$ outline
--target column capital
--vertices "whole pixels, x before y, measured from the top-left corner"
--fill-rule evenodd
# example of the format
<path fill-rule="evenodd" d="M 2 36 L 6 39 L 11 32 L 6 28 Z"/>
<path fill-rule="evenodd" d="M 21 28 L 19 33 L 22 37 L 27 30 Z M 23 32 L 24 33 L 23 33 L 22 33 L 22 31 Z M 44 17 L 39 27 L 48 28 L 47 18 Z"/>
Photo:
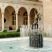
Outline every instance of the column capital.
<path fill-rule="evenodd" d="M 2 11 L 0 12 L 4 14 L 4 11 Z"/>
<path fill-rule="evenodd" d="M 17 15 L 18 15 L 18 13 L 14 13 Z"/>
<path fill-rule="evenodd" d="M 30 13 L 27 14 L 30 16 Z"/>
<path fill-rule="evenodd" d="M 28 10 L 28 15 L 30 15 L 30 12 Z"/>
<path fill-rule="evenodd" d="M 1 12 L 1 14 L 4 14 L 4 12 Z"/>
<path fill-rule="evenodd" d="M 16 11 L 15 14 L 18 14 Z"/>

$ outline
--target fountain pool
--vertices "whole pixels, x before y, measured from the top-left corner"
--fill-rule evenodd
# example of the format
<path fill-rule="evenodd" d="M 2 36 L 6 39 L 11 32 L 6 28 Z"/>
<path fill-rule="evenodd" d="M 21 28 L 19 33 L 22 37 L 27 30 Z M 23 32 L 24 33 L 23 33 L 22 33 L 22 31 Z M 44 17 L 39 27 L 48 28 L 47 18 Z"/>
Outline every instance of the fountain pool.
<path fill-rule="evenodd" d="M 13 39 L 12 40 L 10 39 L 11 40 L 7 39 L 3 40 L 5 39 L 1 40 L 0 38 L 0 52 L 52 52 L 52 41 L 44 41 L 43 46 L 43 48 L 34 48 L 29 46 L 29 38 L 26 37 L 25 39 Z"/>

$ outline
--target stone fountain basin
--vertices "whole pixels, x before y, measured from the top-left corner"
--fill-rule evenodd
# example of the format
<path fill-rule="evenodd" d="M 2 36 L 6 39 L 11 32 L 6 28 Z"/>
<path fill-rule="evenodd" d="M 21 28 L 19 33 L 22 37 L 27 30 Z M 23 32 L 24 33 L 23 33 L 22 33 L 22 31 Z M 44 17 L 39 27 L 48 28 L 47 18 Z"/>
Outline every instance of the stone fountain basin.
<path fill-rule="evenodd" d="M 46 37 L 43 38 L 44 44 L 43 48 L 34 48 L 29 46 L 29 37 L 22 37 L 16 38 L 18 37 L 14 38 L 8 38 L 0 39 L 0 51 L 3 52 L 18 52 L 16 51 L 21 52 L 52 52 L 52 38 Z"/>
<path fill-rule="evenodd" d="M 29 45 L 32 47 L 38 48 L 42 48 L 43 46 L 43 38 L 42 34 L 35 33 L 35 34 L 29 36 Z"/>

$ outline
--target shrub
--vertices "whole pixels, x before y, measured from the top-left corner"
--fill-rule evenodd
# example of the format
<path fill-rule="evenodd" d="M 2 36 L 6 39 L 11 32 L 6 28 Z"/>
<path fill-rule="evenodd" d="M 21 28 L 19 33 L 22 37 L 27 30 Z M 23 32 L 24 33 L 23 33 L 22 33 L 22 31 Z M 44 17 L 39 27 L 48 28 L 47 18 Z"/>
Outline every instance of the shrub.
<path fill-rule="evenodd" d="M 0 38 L 4 38 L 11 37 L 19 37 L 20 36 L 20 32 L 0 32 Z"/>
<path fill-rule="evenodd" d="M 47 35 L 47 33 L 45 32 L 41 32 L 39 33 L 46 37 Z"/>
<path fill-rule="evenodd" d="M 16 32 L 20 32 L 20 28 L 16 30 L 18 31 Z"/>
<path fill-rule="evenodd" d="M 7 32 L 7 30 L 3 30 L 3 32 Z"/>

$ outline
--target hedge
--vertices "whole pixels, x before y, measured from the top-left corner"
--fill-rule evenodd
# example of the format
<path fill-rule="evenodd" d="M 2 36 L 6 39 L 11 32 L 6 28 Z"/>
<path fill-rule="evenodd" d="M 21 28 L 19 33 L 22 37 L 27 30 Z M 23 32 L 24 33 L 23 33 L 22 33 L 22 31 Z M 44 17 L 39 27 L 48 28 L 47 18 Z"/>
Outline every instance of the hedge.
<path fill-rule="evenodd" d="M 0 38 L 4 38 L 13 37 L 19 37 L 20 36 L 20 32 L 0 32 Z"/>
<path fill-rule="evenodd" d="M 21 28 L 17 29 L 17 31 L 15 32 L 20 32 L 20 29 Z"/>

